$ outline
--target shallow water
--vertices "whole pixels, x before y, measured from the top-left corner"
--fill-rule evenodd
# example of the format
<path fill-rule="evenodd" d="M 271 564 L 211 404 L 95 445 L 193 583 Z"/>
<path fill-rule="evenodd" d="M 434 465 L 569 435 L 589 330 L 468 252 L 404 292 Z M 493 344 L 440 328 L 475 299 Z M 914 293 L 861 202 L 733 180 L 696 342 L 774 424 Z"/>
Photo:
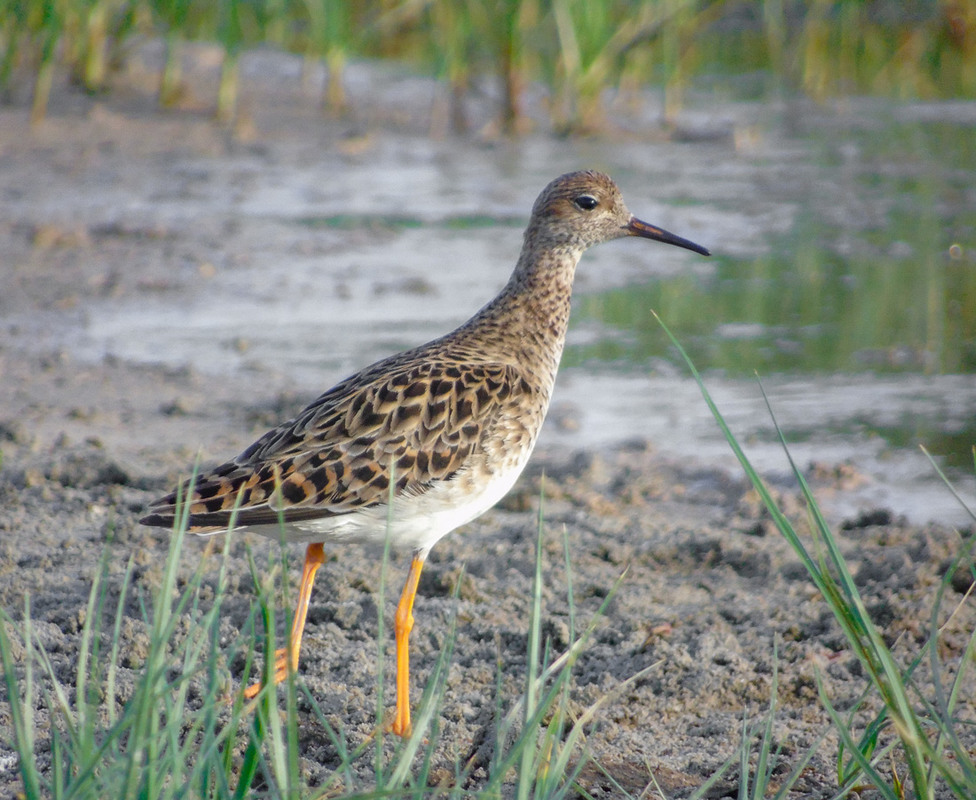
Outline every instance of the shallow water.
<path fill-rule="evenodd" d="M 243 370 L 284 374 L 310 396 L 376 358 L 439 335 L 467 318 L 504 284 L 520 248 L 522 226 L 537 192 L 556 174 L 585 166 L 604 169 L 617 179 L 634 214 L 711 248 L 713 258 L 639 241 L 616 241 L 585 254 L 578 275 L 574 317 L 550 423 L 541 444 L 587 446 L 646 436 L 661 450 L 706 462 L 732 459 L 692 382 L 649 312 L 656 309 L 692 354 L 749 455 L 766 470 L 787 469 L 753 373 L 758 371 L 798 463 L 849 461 L 870 479 L 856 494 L 824 500 L 840 515 L 884 505 L 918 522 L 931 518 L 962 523 L 967 519 L 917 448 L 925 444 L 972 503 L 974 490 L 971 450 L 976 437 L 976 164 L 971 145 L 976 103 L 898 104 L 852 99 L 831 107 L 781 101 L 720 103 L 714 93 L 689 98 L 678 140 L 563 140 L 540 136 L 500 145 L 371 132 L 364 155 L 327 153 L 311 158 L 299 148 L 239 148 L 228 155 L 146 163 L 143 175 L 107 182 L 95 199 L 87 186 L 51 193 L 47 213 L 142 220 L 177 230 L 208 224 L 214 231 L 213 264 L 174 262 L 175 271 L 206 273 L 206 289 L 176 303 L 166 292 L 85 308 L 79 328 L 57 334 L 77 355 L 191 366 L 207 374 Z M 645 122 L 657 122 L 652 103 Z"/>

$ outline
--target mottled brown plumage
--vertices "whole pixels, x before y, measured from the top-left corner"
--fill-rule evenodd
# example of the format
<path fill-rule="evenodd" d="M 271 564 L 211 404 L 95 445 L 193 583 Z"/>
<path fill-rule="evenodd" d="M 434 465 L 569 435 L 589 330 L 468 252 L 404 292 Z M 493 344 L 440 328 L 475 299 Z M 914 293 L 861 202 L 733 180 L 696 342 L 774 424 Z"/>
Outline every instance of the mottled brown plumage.
<path fill-rule="evenodd" d="M 324 393 L 294 419 L 266 433 L 238 456 L 152 504 L 143 524 L 172 526 L 177 515 L 177 498 L 188 498 L 190 531 L 202 534 L 226 530 L 236 505 L 236 526 L 280 537 L 283 528 L 287 539 L 309 542 L 300 604 L 288 652 L 279 653 L 277 681 L 296 663 L 311 583 L 322 556 L 321 543 L 336 539 L 383 540 L 388 529 L 394 543 L 415 549 L 414 563 L 397 614 L 398 699 L 393 731 L 404 735 L 410 730 L 406 645 L 416 584 L 425 557 L 437 539 L 487 510 L 507 492 L 528 460 L 548 408 L 568 324 L 573 277 L 581 253 L 592 244 L 626 236 L 641 236 L 708 254 L 705 249 L 632 217 L 612 180 L 597 171 L 566 174 L 550 183 L 535 202 L 516 269 L 500 294 L 460 328 L 429 343 L 375 363 Z"/>
<path fill-rule="evenodd" d="M 464 356 L 447 351 L 439 353 L 437 362 L 422 348 L 374 365 L 369 376 L 360 373 L 321 396 L 295 419 L 268 432 L 235 459 L 199 477 L 190 496 L 191 531 L 201 533 L 226 530 L 239 496 L 238 527 L 277 525 L 280 515 L 286 523 L 333 517 L 388 503 L 391 475 L 395 482 L 394 495 L 421 496 L 438 483 L 452 479 L 472 458 L 483 462 L 486 451 L 494 454 L 530 437 L 525 418 L 513 425 L 506 419 L 522 405 L 538 405 L 541 387 L 531 386 L 513 365 L 494 363 L 464 363 Z M 153 513 L 142 521 L 146 524 L 172 524 L 178 496 L 187 497 L 188 483 L 153 504 Z"/>

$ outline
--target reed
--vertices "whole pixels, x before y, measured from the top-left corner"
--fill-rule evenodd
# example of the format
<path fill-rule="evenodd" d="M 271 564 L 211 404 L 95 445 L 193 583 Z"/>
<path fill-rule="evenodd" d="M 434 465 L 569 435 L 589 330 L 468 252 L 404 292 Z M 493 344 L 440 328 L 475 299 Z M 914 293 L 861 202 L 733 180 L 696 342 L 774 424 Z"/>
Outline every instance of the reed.
<path fill-rule="evenodd" d="M 350 51 L 355 49 L 356 43 L 353 31 L 350 4 L 341 0 L 304 0 L 303 5 L 306 15 L 304 55 L 308 62 L 323 62 L 326 68 L 326 81 L 323 97 L 323 107 L 335 114 L 345 112 L 348 103 L 343 82 L 343 73 Z"/>
<path fill-rule="evenodd" d="M 934 800 L 938 791 L 963 800 L 976 796 L 976 759 L 963 743 L 962 730 L 966 723 L 957 718 L 962 688 L 973 674 L 976 649 L 976 629 L 970 635 L 964 653 L 949 667 L 941 657 L 940 643 L 943 624 L 943 595 L 955 572 L 968 563 L 976 546 L 976 539 L 962 544 L 937 591 L 929 624 L 927 641 L 915 658 L 906 664 L 895 656 L 879 628 L 872 620 L 838 544 L 803 475 L 794 462 L 778 424 L 776 428 L 791 470 L 807 506 L 810 537 L 803 537 L 779 507 L 720 413 L 696 368 L 663 322 L 659 323 L 685 361 L 723 434 L 778 530 L 791 547 L 807 571 L 812 583 L 827 603 L 853 654 L 858 658 L 869 681 L 865 697 L 846 715 L 840 713 L 819 677 L 819 695 L 841 744 L 838 755 L 838 797 L 844 797 L 865 782 L 887 800 L 900 800 L 911 795 L 919 800 Z M 867 697 L 879 702 L 880 710 L 860 732 L 854 720 Z M 916 668 L 924 659 L 930 664 L 930 674 L 925 684 L 915 678 Z M 966 508 L 969 515 L 976 522 L 976 511 Z M 958 605 L 972 601 L 968 593 Z M 764 393 L 770 415 L 775 417 Z"/>
<path fill-rule="evenodd" d="M 182 80 L 182 59 L 186 25 L 190 9 L 190 0 L 158 0 L 153 5 L 153 19 L 164 35 L 166 52 L 164 65 L 160 80 L 159 103 L 163 108 L 175 105 L 183 93 Z"/>
<path fill-rule="evenodd" d="M 550 113 L 555 130 L 573 132 L 602 127 L 606 92 L 636 86 L 663 86 L 667 115 L 681 108 L 683 87 L 700 75 L 765 69 L 783 86 L 822 99 L 836 94 L 873 93 L 898 97 L 972 97 L 976 92 L 976 14 L 964 3 L 909 5 L 891 2 L 868 6 L 848 0 L 770 1 L 745 6 L 723 0 L 625 0 L 613 4 L 568 0 L 368 0 L 354 5 L 336 0 L 219 0 L 9 0 L 0 11 L 0 89 L 10 85 L 18 68 L 34 82 L 33 120 L 43 119 L 56 67 L 65 68 L 91 91 L 103 89 L 110 63 L 105 53 L 118 51 L 120 41 L 136 35 L 161 35 L 169 49 L 159 99 L 167 105 L 178 95 L 179 42 L 200 39 L 220 42 L 227 54 L 217 103 L 218 117 L 233 117 L 237 90 L 237 63 L 242 50 L 266 43 L 325 60 L 329 72 L 324 105 L 334 112 L 346 108 L 341 75 L 348 59 L 398 58 L 430 70 L 446 83 L 454 127 L 463 128 L 460 108 L 476 77 L 492 77 L 502 85 L 498 116 L 505 129 L 513 133 L 526 128 L 521 99 L 524 87 L 531 81 L 543 81 L 551 93 Z"/>

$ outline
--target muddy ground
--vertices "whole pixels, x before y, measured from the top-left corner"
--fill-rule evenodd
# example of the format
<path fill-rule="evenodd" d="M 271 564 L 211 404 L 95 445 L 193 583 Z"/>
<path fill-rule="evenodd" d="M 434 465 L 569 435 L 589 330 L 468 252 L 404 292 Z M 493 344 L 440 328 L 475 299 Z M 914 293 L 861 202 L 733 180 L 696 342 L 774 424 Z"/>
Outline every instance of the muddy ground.
<path fill-rule="evenodd" d="M 28 593 L 35 626 L 64 681 L 70 683 L 90 583 L 105 549 L 116 586 L 131 555 L 138 588 L 147 592 L 158 582 L 169 536 L 137 525 L 140 513 L 202 454 L 209 461 L 230 456 L 315 395 L 274 372 L 213 374 L 105 359 L 86 360 L 51 342 L 50 332 L 104 300 L 145 296 L 177 305 L 205 288 L 213 263 L 233 270 L 233 254 L 249 245 L 237 223 L 144 221 L 94 222 L 85 214 L 83 183 L 97 203 L 98 180 L 138 182 L 145 162 L 204 165 L 244 151 L 271 166 L 327 150 L 350 152 L 375 132 L 420 141 L 430 134 L 425 116 L 377 103 L 355 121 L 323 119 L 291 81 L 262 93 L 252 82 L 239 124 L 221 129 L 210 118 L 206 80 L 197 83 L 180 110 L 157 112 L 144 73 L 132 68 L 106 98 L 90 98 L 59 84 L 46 122 L 31 131 L 23 95 L 0 111 L 0 417 L 0 607 L 20 620 Z M 457 640 L 442 711 L 435 776 L 451 776 L 457 763 L 487 759 L 496 706 L 510 707 L 522 689 L 539 490 L 545 473 L 544 628 L 557 652 L 566 647 L 569 628 L 563 537 L 568 539 L 578 625 L 589 620 L 624 569 L 627 575 L 575 670 L 572 700 L 577 713 L 611 692 L 588 734 L 587 747 L 601 767 L 635 796 L 655 780 L 671 798 L 698 786 L 738 748 L 743 715 L 756 720 L 769 705 L 774 641 L 779 641 L 779 685 L 775 735 L 785 775 L 829 723 L 816 695 L 818 673 L 837 707 L 844 708 L 866 687 L 863 671 L 794 554 L 770 524 L 740 475 L 703 464 L 681 464 L 656 455 L 654 443 L 637 439 L 611 452 L 541 449 L 511 495 L 500 506 L 437 545 L 422 578 L 412 643 L 415 700 L 430 673 L 452 615 L 458 615 Z M 375 552 L 350 547 L 332 552 L 317 581 L 300 674 L 334 726 L 356 744 L 371 734 L 375 711 L 376 593 L 381 573 Z M 857 519 L 833 521 L 868 608 L 899 656 L 908 660 L 925 640 L 938 582 L 963 541 L 959 532 L 936 525 L 911 526 L 880 509 Z M 326 782 L 338 756 L 320 727 L 311 720 L 301 728 L 302 766 L 312 787 Z M 790 797 L 828 797 L 835 788 L 836 738 L 829 733 Z M 232 547 L 228 615 L 231 628 L 245 620 L 254 594 L 242 539 Z M 123 627 L 121 685 L 138 673 L 147 630 L 134 603 Z M 19 787 L 7 704 L 0 701 L 0 796 L 11 797 Z M 942 636 L 941 655 L 953 670 L 976 618 L 971 602 L 952 617 Z M 841 492 L 858 478 L 841 465 L 820 464 L 809 474 L 819 492 Z M 787 512 L 803 523 L 794 485 L 772 475 Z M 615 796 L 611 782 L 589 767 L 581 781 L 594 796 Z M 206 548 L 203 540 L 187 540 L 183 551 L 187 575 Z M 708 796 L 736 796 L 735 768 Z M 651 663 L 654 669 L 619 695 L 614 687 Z M 939 620 L 961 599 L 967 582 L 957 580 Z M 406 573 L 406 553 L 392 563 L 391 583 Z M 359 764 L 365 789 L 374 763 L 369 751 Z M 262 564 L 270 545 L 248 538 Z M 389 627 L 397 585 L 390 590 L 384 611 Z M 42 729 L 38 741 L 40 763 L 49 740 Z M 463 564 L 460 600 L 451 596 Z M 471 787 L 485 774 L 475 766 Z"/>

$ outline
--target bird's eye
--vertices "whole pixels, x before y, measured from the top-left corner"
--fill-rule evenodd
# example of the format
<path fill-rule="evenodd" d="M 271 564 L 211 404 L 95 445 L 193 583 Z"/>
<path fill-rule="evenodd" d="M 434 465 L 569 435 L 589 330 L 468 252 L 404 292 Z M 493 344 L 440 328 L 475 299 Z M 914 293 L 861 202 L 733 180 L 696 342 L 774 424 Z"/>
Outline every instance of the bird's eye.
<path fill-rule="evenodd" d="M 600 203 L 593 195 L 584 194 L 575 198 L 573 202 L 579 208 L 583 210 L 592 210 Z"/>

